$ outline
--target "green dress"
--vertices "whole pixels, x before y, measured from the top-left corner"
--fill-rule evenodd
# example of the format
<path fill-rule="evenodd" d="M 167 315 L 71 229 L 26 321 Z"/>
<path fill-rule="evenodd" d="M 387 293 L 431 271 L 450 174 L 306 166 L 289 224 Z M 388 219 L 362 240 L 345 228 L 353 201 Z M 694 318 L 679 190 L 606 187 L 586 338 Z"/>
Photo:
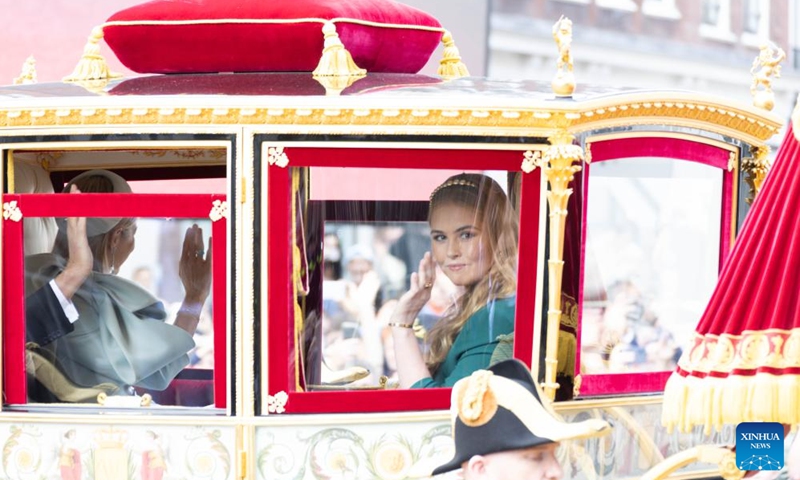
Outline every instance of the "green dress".
<path fill-rule="evenodd" d="M 498 299 L 477 311 L 469 318 L 455 340 L 444 361 L 433 377 L 424 378 L 413 384 L 411 388 L 424 388 L 451 387 L 459 380 L 470 375 L 474 371 L 487 368 L 491 364 L 493 357 L 497 360 L 496 350 L 507 348 L 508 339 L 513 338 L 515 306 L 515 297 Z"/>

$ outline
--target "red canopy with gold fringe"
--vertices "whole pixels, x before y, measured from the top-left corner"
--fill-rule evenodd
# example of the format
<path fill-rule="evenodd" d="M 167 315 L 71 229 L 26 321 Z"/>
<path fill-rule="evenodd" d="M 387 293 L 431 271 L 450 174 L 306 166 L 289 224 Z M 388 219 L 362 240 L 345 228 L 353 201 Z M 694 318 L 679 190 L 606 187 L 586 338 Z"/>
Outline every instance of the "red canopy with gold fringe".
<path fill-rule="evenodd" d="M 698 325 L 691 345 L 686 349 L 665 388 L 662 422 L 669 430 L 677 426 L 683 432 L 701 424 L 707 433 L 726 424 L 757 421 L 776 422 L 791 425 L 800 424 L 800 144 L 790 125 L 772 168 L 742 228 L 710 301 Z"/>

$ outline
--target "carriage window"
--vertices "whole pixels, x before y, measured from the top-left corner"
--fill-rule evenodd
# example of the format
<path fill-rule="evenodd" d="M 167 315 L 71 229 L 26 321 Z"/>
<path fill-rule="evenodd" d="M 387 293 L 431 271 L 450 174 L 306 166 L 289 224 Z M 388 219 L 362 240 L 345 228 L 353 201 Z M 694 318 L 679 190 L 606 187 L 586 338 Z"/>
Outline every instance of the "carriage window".
<path fill-rule="evenodd" d="M 717 279 L 720 259 L 723 177 L 720 169 L 694 162 L 654 158 L 628 158 L 592 163 L 588 188 L 581 338 L 581 374 L 591 374 L 672 371 L 709 298 Z"/>
<path fill-rule="evenodd" d="M 43 152 L 20 152 L 15 156 L 13 193 L 5 194 L 4 203 L 8 212 L 3 231 L 4 257 L 4 396 L 7 404 L 107 404 L 111 406 L 137 406 L 226 407 L 226 400 L 226 221 L 225 180 L 224 151 L 222 156 L 213 155 L 222 165 L 209 164 L 186 169 L 193 164 L 177 151 L 164 150 L 162 156 L 183 158 L 186 164 L 161 171 L 131 168 L 43 171 L 36 162 L 25 161 Z M 136 156 L 150 157 L 150 151 L 126 150 L 109 155 L 120 164 L 126 158 L 134 167 Z M 69 152 L 66 158 L 103 158 L 96 152 Z M 29 188 L 31 175 L 37 175 L 36 188 Z M 64 155 L 53 155 L 54 160 L 64 160 Z"/>
<path fill-rule="evenodd" d="M 256 216 L 256 232 L 263 220 L 269 237 L 261 243 L 256 276 L 268 293 L 260 311 L 259 337 L 263 345 L 257 361 L 262 369 L 259 413 L 331 413 L 447 409 L 451 386 L 459 379 L 502 359 L 516 357 L 530 364 L 533 355 L 534 319 L 541 303 L 540 250 L 543 205 L 540 168 L 524 175 L 520 170 L 528 146 L 518 145 L 439 148 L 410 147 L 402 144 L 304 144 L 268 145 L 267 135 L 255 137 L 259 175 L 268 195 L 256 188 L 262 214 Z"/>

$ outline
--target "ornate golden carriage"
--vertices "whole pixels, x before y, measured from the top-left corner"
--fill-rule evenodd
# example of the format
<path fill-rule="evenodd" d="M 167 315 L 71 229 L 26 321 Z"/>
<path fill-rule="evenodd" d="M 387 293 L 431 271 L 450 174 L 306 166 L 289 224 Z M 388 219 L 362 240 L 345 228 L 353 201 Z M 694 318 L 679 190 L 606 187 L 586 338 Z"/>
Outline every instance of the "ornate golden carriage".
<path fill-rule="evenodd" d="M 201 74 L 11 86 L 0 88 L 0 147 L 4 169 L 2 293 L 3 401 L 0 422 L 4 478 L 149 478 L 158 471 L 174 478 L 419 478 L 450 457 L 448 389 L 404 390 L 391 388 L 377 373 L 391 374 L 380 329 L 344 323 L 334 331 L 344 341 L 358 339 L 373 374 L 353 384 L 354 364 L 334 361 L 337 345 L 326 322 L 344 288 L 326 275 L 327 262 L 336 262 L 325 236 L 336 232 L 342 256 L 367 243 L 374 263 L 412 249 L 414 237 L 424 236 L 429 190 L 455 171 L 482 171 L 500 180 L 519 211 L 520 225 L 517 302 L 512 354 L 530 366 L 559 414 L 567 418 L 603 417 L 615 426 L 609 437 L 566 444 L 561 453 L 569 478 L 637 478 L 675 453 L 686 463 L 674 478 L 714 477 L 722 459 L 697 445 L 731 442 L 733 432 L 670 434 L 660 424 L 661 393 L 685 336 L 690 334 L 768 166 L 768 140 L 779 131 L 782 122 L 765 110 L 705 94 L 574 85 L 568 44 L 561 43 L 562 65 L 552 86 L 532 81 L 369 73 L 343 79 L 302 73 Z M 194 362 L 163 391 L 138 390 L 128 397 L 101 397 L 102 403 L 40 403 L 29 401 L 23 272 L 33 220 L 73 216 L 139 218 L 143 251 L 135 268 L 119 273 L 149 284 L 168 302 L 174 295 L 174 238 L 187 223 L 200 223 L 214 240 L 214 292 Z M 55 196 L 22 184 L 22 170 L 39 169 L 56 192 L 77 172 L 96 168 L 115 170 L 131 182 L 135 195 Z M 391 299 L 402 276 L 383 281 L 382 294 Z"/>

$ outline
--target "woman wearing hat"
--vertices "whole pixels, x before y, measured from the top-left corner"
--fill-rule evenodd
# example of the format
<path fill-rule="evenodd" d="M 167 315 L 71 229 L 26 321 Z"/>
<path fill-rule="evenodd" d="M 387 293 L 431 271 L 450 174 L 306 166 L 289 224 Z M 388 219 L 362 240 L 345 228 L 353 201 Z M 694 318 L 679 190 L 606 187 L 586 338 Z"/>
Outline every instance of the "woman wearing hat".
<path fill-rule="evenodd" d="M 161 302 L 135 283 L 115 275 L 135 248 L 136 220 L 131 218 L 91 218 L 86 220 L 72 218 L 60 224 L 52 253 L 28 256 L 25 260 L 27 303 L 44 289 L 51 288 L 66 307 L 60 312 L 55 308 L 48 309 L 69 315 L 70 306 L 74 308 L 71 331 L 42 347 L 34 346 L 27 351 L 29 372 L 36 380 L 35 388 L 31 388 L 32 401 L 93 401 L 100 392 L 111 394 L 130 394 L 133 386 L 162 391 L 189 362 L 187 352 L 194 347 L 193 335 L 204 303 L 210 292 L 211 278 L 211 244 L 205 256 L 197 253 L 204 250 L 201 230 L 195 225 L 187 230 L 179 269 L 186 296 L 173 325 L 166 323 L 166 312 Z M 65 188 L 66 193 L 130 193 L 131 189 L 122 177 L 106 170 L 92 170 L 75 177 Z M 28 318 L 28 323 L 34 325 L 48 319 Z M 28 315 L 31 311 L 31 305 L 25 308 Z"/>
<path fill-rule="evenodd" d="M 389 323 L 392 329 L 399 382 L 402 388 L 448 387 L 475 370 L 488 367 L 498 345 L 513 334 L 515 305 L 518 223 L 515 212 L 501 187 L 487 175 L 465 173 L 452 176 L 434 190 L 430 198 L 429 221 L 431 232 L 431 253 L 426 253 L 420 262 L 418 271 L 411 275 L 409 291 L 401 297 Z M 430 301 L 436 266 L 462 291 L 454 304 L 430 331 L 426 339 L 430 353 L 424 358 L 412 328 L 420 310 Z"/>
<path fill-rule="evenodd" d="M 526 366 L 518 360 L 511 359 L 499 362 L 486 370 L 478 370 L 454 385 L 451 398 L 452 432 L 455 444 L 455 455 L 449 462 L 434 469 L 433 476 L 462 468 L 464 480 L 556 480 L 562 477 L 562 469 L 555 455 L 559 442 L 599 436 L 608 433 L 610 425 L 599 418 L 576 423 L 567 423 L 557 419 L 542 404 L 539 392 Z"/>

